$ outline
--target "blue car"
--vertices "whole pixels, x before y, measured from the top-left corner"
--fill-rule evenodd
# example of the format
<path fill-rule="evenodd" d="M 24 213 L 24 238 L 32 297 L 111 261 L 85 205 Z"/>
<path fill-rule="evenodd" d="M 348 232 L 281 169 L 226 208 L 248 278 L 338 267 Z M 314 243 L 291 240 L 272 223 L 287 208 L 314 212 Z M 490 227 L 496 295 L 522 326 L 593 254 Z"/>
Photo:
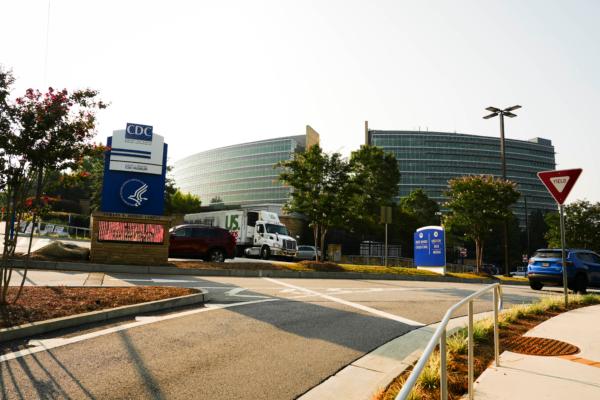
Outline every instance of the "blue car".
<path fill-rule="evenodd" d="M 586 293 L 587 287 L 600 287 L 600 256 L 593 251 L 582 249 L 565 249 L 566 256 L 568 288 L 577 293 Z M 527 269 L 527 275 L 531 288 L 535 290 L 541 290 L 545 285 L 554 286 L 563 286 L 561 249 L 538 249 L 529 261 Z"/>

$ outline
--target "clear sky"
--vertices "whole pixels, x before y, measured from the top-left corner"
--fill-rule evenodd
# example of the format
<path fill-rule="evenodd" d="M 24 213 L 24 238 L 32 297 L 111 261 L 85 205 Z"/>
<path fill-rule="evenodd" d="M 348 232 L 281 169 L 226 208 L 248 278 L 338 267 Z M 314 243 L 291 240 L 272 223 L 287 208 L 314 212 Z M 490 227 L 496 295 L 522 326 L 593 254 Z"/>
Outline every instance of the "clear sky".
<path fill-rule="evenodd" d="M 368 119 L 371 129 L 423 129 L 498 136 L 498 119 L 483 120 L 485 106 L 507 107 L 519 103 L 518 117 L 506 121 L 507 138 L 526 139 L 538 136 L 551 139 L 556 148 L 558 168 L 582 167 L 584 171 L 570 198 L 600 201 L 600 139 L 597 122 L 600 109 L 600 0 L 406 1 L 347 0 L 295 1 L 214 0 L 206 1 L 93 1 L 59 0 L 47 0 L 0 0 L 0 63 L 12 69 L 17 78 L 16 95 L 28 87 L 96 88 L 112 106 L 100 114 L 98 130 L 101 140 L 130 121 L 151 125 L 169 142 L 171 162 L 198 151 L 242 142 L 303 133 L 307 123 L 319 132 L 324 149 L 347 154 L 364 142 L 364 121 Z"/>

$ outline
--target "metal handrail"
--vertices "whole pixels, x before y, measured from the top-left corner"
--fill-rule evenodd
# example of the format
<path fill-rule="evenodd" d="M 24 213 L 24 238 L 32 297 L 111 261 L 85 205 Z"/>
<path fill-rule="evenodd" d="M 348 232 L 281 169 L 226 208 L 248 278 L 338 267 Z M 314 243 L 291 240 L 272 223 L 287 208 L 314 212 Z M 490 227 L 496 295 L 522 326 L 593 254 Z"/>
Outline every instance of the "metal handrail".
<path fill-rule="evenodd" d="M 499 350 L 498 312 L 502 309 L 502 289 L 500 283 L 495 283 L 484 288 L 468 296 L 448 309 L 439 325 L 427 345 L 421 357 L 415 366 L 412 372 L 395 399 L 396 400 L 406 400 L 417 381 L 439 341 L 440 349 L 440 399 L 445 400 L 448 398 L 447 381 L 446 339 L 447 339 L 446 327 L 453 313 L 460 307 L 468 302 L 468 396 L 469 400 L 473 399 L 474 362 L 473 361 L 474 354 L 473 331 L 473 300 L 481 296 L 491 290 L 493 290 L 494 332 L 494 345 L 495 363 L 496 367 L 500 367 Z"/>

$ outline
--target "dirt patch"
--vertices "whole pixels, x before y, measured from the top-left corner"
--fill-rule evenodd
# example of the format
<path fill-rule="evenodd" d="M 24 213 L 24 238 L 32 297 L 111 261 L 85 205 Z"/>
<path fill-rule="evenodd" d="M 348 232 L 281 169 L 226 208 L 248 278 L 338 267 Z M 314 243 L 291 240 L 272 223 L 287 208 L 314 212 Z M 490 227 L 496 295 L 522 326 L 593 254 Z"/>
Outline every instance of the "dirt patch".
<path fill-rule="evenodd" d="M 28 323 L 105 309 L 192 294 L 199 292 L 195 289 L 183 288 L 146 286 L 144 287 L 92 287 L 88 288 L 74 287 L 24 287 L 21 295 L 16 304 L 10 304 L 0 308 L 0 328 L 4 328 Z M 17 292 L 17 288 L 9 288 L 9 300 L 13 299 Z"/>
<path fill-rule="evenodd" d="M 209 269 L 213 270 L 217 269 L 224 270 L 286 270 L 289 269 L 275 263 L 245 262 L 234 263 L 226 262 L 228 263 L 192 261 L 172 261 L 167 265 L 184 269 Z"/>

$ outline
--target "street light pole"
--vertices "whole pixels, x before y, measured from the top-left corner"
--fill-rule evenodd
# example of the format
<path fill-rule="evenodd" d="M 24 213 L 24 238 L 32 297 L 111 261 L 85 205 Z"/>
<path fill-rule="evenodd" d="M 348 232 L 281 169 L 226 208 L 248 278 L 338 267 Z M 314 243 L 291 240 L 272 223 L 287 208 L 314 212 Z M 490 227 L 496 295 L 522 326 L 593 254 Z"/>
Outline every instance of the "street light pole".
<path fill-rule="evenodd" d="M 516 114 L 512 113 L 512 111 L 519 109 L 521 105 L 517 105 L 503 109 L 499 109 L 495 107 L 489 107 L 485 109 L 493 113 L 483 117 L 485 120 L 499 115 L 500 123 L 500 151 L 501 165 L 502 179 L 507 180 L 505 145 L 504 116 L 511 118 L 516 117 Z M 509 276 L 508 237 L 508 221 L 506 218 L 503 225 L 504 263 L 505 276 Z"/>

